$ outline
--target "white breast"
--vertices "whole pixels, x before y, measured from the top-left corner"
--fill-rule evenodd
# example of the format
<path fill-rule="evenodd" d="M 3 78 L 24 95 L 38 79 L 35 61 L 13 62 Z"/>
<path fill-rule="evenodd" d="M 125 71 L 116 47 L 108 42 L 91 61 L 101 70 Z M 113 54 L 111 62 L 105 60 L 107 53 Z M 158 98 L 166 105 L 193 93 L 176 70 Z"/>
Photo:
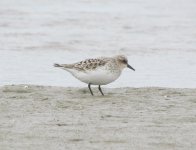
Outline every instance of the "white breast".
<path fill-rule="evenodd" d="M 94 85 L 103 85 L 108 84 L 114 81 L 120 76 L 121 72 L 120 70 L 116 70 L 112 72 L 108 70 L 103 68 L 99 68 L 99 69 L 92 71 L 94 70 L 83 72 L 75 70 L 67 70 L 72 73 L 72 75 L 81 81 L 87 83 L 87 84 L 90 83 Z"/>

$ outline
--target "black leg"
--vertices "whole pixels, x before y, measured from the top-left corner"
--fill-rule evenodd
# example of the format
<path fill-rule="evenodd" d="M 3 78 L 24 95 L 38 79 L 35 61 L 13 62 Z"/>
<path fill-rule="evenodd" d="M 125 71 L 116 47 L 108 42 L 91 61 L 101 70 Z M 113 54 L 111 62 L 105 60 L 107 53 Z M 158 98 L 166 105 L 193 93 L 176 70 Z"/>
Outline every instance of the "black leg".
<path fill-rule="evenodd" d="M 98 88 L 102 95 L 104 96 L 103 92 L 102 91 L 100 84 Z"/>
<path fill-rule="evenodd" d="M 91 89 L 91 84 L 89 82 L 88 87 L 90 91 L 92 96 L 93 96 L 93 93 Z"/>

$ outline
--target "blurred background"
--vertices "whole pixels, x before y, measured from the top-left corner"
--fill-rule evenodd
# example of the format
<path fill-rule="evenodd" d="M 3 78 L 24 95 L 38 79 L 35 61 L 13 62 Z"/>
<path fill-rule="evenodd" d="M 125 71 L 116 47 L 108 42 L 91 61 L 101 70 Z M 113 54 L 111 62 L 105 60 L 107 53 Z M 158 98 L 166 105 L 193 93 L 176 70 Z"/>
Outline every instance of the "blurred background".
<path fill-rule="evenodd" d="M 136 72 L 126 69 L 118 80 L 105 87 L 139 87 L 154 86 L 184 88 L 196 88 L 196 0 L 95 0 L 15 0 L 0 0 L 0 85 L 15 84 L 31 84 L 72 87 L 87 86 L 73 77 L 67 72 L 53 67 L 53 63 L 73 63 L 87 58 L 105 56 L 111 56 L 119 54 L 123 54 L 127 56 L 130 64 L 136 69 Z"/>

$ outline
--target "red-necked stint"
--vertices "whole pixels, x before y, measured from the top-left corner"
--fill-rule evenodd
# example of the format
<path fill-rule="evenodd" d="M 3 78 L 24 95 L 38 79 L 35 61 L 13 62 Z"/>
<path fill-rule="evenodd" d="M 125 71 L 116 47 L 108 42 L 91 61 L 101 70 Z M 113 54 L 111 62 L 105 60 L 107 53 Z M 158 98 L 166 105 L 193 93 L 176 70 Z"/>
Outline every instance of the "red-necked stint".
<path fill-rule="evenodd" d="M 102 95 L 104 95 L 101 89 L 101 85 L 105 85 L 110 83 L 116 80 L 120 75 L 123 69 L 127 67 L 135 71 L 135 69 L 128 64 L 128 60 L 126 56 L 122 55 L 116 55 L 118 56 L 110 57 L 103 57 L 92 59 L 86 59 L 86 60 L 71 64 L 54 64 L 54 67 L 58 67 L 63 69 L 71 73 L 74 77 L 83 82 L 88 84 L 88 87 L 91 93 L 92 96 L 93 94 L 93 93 L 91 89 L 91 85 L 98 85 L 98 88 Z"/>

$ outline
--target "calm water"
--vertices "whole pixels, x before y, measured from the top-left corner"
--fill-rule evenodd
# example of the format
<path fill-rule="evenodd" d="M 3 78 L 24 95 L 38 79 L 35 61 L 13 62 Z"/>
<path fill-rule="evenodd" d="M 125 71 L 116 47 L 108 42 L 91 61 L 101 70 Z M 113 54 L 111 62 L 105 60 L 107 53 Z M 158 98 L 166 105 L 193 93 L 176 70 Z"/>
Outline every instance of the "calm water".
<path fill-rule="evenodd" d="M 64 86 L 84 86 L 86 85 L 76 80 L 68 73 L 62 70 L 57 69 L 52 66 L 54 62 L 63 63 L 67 63 L 76 62 L 89 57 L 108 56 L 118 54 L 124 54 L 128 56 L 131 65 L 136 68 L 136 72 L 127 69 L 117 81 L 109 85 L 112 87 L 125 86 L 132 87 L 155 86 L 188 88 L 196 88 L 196 11 L 196 1 L 192 0 L 150 0 L 152 1 L 141 0 L 137 1 L 133 0 L 127 0 L 123 1 L 117 0 L 112 0 L 106 1 L 102 0 L 92 1 L 85 0 L 73 1 L 63 1 L 41 0 L 38 2 L 31 0 L 24 0 L 14 1 L 0 0 L 0 85 L 11 84 L 34 84 Z"/>

